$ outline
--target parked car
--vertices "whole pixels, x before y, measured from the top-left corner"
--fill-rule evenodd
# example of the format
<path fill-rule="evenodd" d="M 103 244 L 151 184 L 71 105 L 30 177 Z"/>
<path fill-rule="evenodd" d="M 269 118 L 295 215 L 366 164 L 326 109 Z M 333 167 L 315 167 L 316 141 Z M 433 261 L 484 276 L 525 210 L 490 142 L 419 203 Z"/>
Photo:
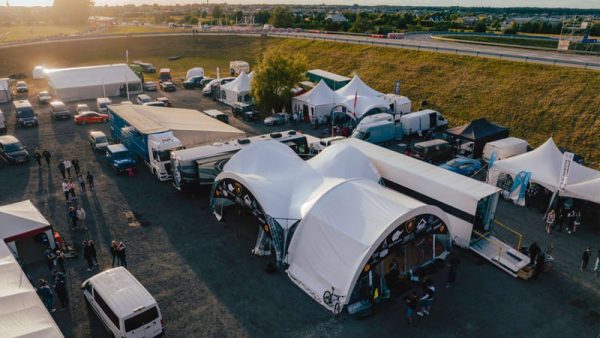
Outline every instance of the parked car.
<path fill-rule="evenodd" d="M 143 83 L 143 89 L 146 91 L 157 91 L 158 87 L 156 83 L 157 82 L 151 81 L 147 81 Z"/>
<path fill-rule="evenodd" d="M 153 100 L 149 95 L 145 94 L 138 94 L 136 100 L 137 104 L 142 105 L 149 102 L 152 102 Z"/>
<path fill-rule="evenodd" d="M 108 114 L 93 112 L 95 111 L 85 111 L 76 115 L 74 119 L 75 124 L 80 125 L 84 125 L 90 123 L 104 123 L 108 121 Z"/>
<path fill-rule="evenodd" d="M 277 113 L 264 119 L 264 121 L 263 121 L 265 125 L 273 125 L 271 126 L 278 125 L 285 125 L 287 120 L 288 122 L 289 120 L 289 114 L 285 113 Z"/>
<path fill-rule="evenodd" d="M 481 169 L 482 166 L 480 161 L 464 157 L 460 156 L 462 157 L 457 157 L 439 166 L 445 169 L 462 175 L 468 176 L 472 176 L 476 172 Z"/>
<path fill-rule="evenodd" d="M 51 101 L 52 99 L 52 97 L 48 91 L 42 91 L 38 93 L 38 102 L 41 104 L 45 104 Z"/>
<path fill-rule="evenodd" d="M 100 131 L 91 131 L 89 134 L 89 143 L 91 148 L 96 151 L 104 151 L 109 144 L 108 136 L 107 138 L 106 134 Z"/>
<path fill-rule="evenodd" d="M 27 93 L 28 91 L 28 86 L 26 82 L 24 81 L 18 81 L 16 84 L 15 88 L 17 93 Z"/>
<path fill-rule="evenodd" d="M 240 117 L 244 120 L 247 121 L 251 121 L 258 120 L 259 116 L 258 112 L 255 111 L 253 106 L 249 104 L 240 102 L 236 102 L 231 105 L 232 113 L 235 117 Z"/>
<path fill-rule="evenodd" d="M 208 77 L 204 77 L 200 82 L 198 88 L 203 88 L 209 83 L 214 80 L 213 79 L 213 78 Z"/>
<path fill-rule="evenodd" d="M 106 158 L 110 166 L 119 173 L 124 172 L 131 168 L 134 169 L 136 168 L 136 162 L 133 158 L 128 149 L 122 144 L 115 144 L 106 146 Z"/>
<path fill-rule="evenodd" d="M 161 82 L 160 85 L 161 89 L 166 92 L 173 92 L 176 90 L 176 86 L 170 81 L 163 81 L 165 82 Z"/>
<path fill-rule="evenodd" d="M 23 127 L 29 126 L 33 127 L 38 126 L 37 114 L 34 110 L 33 107 L 28 100 L 17 100 L 13 102 L 13 109 L 14 109 L 17 121 L 17 125 Z"/>
<path fill-rule="evenodd" d="M 70 119 L 71 117 L 71 113 L 67 106 L 61 101 L 56 100 L 51 102 L 50 103 L 50 108 L 49 110 L 53 119 L 55 120 L 62 119 Z"/>
<path fill-rule="evenodd" d="M 17 138 L 11 135 L 0 136 L 0 157 L 5 161 L 10 164 L 15 164 L 27 162 L 29 161 L 29 154 L 26 148 L 21 143 Z"/>
<path fill-rule="evenodd" d="M 156 73 L 156 70 L 154 66 L 150 63 L 139 61 L 133 61 L 133 64 L 137 65 L 141 67 L 143 72 L 148 73 Z"/>
<path fill-rule="evenodd" d="M 87 104 L 77 104 L 76 109 L 76 113 L 78 114 L 85 111 L 91 111 L 91 110 Z"/>
<path fill-rule="evenodd" d="M 172 107 L 172 104 L 170 100 L 166 97 L 159 97 L 155 100 L 158 102 L 162 102 L 163 103 L 165 107 Z"/>
<path fill-rule="evenodd" d="M 80 287 L 85 299 L 112 336 L 117 337 L 155 337 L 164 334 L 163 321 L 160 309 L 155 299 L 139 281 L 124 267 L 117 267 L 99 273 L 84 281 Z"/>
<path fill-rule="evenodd" d="M 183 83 L 183 88 L 188 89 L 202 88 L 201 85 L 203 78 L 203 76 L 195 76 L 185 80 Z"/>
<path fill-rule="evenodd" d="M 411 156 L 420 160 L 431 163 L 439 163 L 447 161 L 452 158 L 453 158 L 452 147 L 448 142 L 440 139 L 431 140 L 414 144 L 413 151 L 411 152 Z"/>

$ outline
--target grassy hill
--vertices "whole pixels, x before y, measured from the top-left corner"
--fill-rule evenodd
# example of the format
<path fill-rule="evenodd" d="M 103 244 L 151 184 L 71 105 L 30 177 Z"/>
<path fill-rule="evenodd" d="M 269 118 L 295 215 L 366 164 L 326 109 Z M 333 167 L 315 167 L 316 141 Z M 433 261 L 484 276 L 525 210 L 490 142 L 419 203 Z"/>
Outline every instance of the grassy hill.
<path fill-rule="evenodd" d="M 218 65 L 224 76 L 229 60 L 239 59 L 249 61 L 252 65 L 266 48 L 280 48 L 285 51 L 304 54 L 310 62 L 310 68 L 321 68 L 344 75 L 359 74 L 367 84 L 382 92 L 392 92 L 396 80 L 401 80 L 401 93 L 413 100 L 413 109 L 419 109 L 424 100 L 430 108 L 437 109 L 449 118 L 451 125 L 458 125 L 482 116 L 510 127 L 512 135 L 527 139 L 535 147 L 552 135 L 559 145 L 580 153 L 597 168 L 600 168 L 600 72 L 594 71 L 437 53 L 304 40 L 229 36 L 204 36 L 200 37 L 130 38 L 37 45 L 0 50 L 0 77 L 20 71 L 29 73 L 36 64 L 45 64 L 51 66 L 72 66 L 124 61 L 125 49 L 129 50 L 130 60 L 141 59 L 154 63 L 157 67 L 170 67 L 178 78 L 191 66 L 201 66 L 212 75 Z M 167 56 L 182 55 L 182 60 L 168 61 Z"/>

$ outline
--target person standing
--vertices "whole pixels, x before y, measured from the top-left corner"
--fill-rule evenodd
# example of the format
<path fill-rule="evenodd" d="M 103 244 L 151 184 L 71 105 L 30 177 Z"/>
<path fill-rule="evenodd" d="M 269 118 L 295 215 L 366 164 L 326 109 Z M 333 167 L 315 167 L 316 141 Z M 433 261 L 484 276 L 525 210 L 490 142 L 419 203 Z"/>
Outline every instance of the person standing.
<path fill-rule="evenodd" d="M 55 280 L 54 281 L 54 289 L 59 300 L 61 304 L 61 308 L 63 309 L 67 307 L 69 302 L 68 297 L 68 295 L 66 287 L 66 278 L 64 274 L 55 270 L 54 273 Z"/>
<path fill-rule="evenodd" d="M 572 229 L 574 228 L 575 216 L 576 215 L 575 210 L 570 210 L 568 214 L 567 215 L 567 230 L 568 234 L 572 234 Z"/>
<path fill-rule="evenodd" d="M 120 266 L 127 268 L 126 253 L 126 248 L 124 243 L 122 242 L 120 242 L 117 249 L 119 260 Z"/>
<path fill-rule="evenodd" d="M 549 235 L 551 233 L 552 227 L 555 221 L 556 215 L 554 209 L 551 209 L 547 215 L 546 218 L 546 231 Z"/>
<path fill-rule="evenodd" d="M 44 149 L 43 153 L 42 151 L 42 156 L 43 156 L 48 166 L 50 166 L 51 154 L 48 150 Z"/>
<path fill-rule="evenodd" d="M 417 294 L 414 290 L 412 290 L 409 295 L 407 295 L 404 299 L 407 306 L 407 320 L 409 324 L 409 325 L 413 325 L 414 318 L 415 312 L 416 312 L 418 303 Z"/>
<path fill-rule="evenodd" d="M 78 175 L 80 174 L 80 170 L 79 161 L 77 158 L 73 157 L 73 160 L 72 158 L 71 163 L 74 169 L 76 175 Z"/>
<path fill-rule="evenodd" d="M 596 262 L 595 260 L 595 265 L 594 269 L 596 277 L 600 277 L 600 250 L 598 250 L 597 255 Z"/>
<path fill-rule="evenodd" d="M 63 161 L 65 169 L 67 173 L 68 177 L 71 177 L 71 170 L 72 164 L 70 160 L 66 159 Z"/>
<path fill-rule="evenodd" d="M 431 305 L 434 299 L 435 291 L 435 287 L 429 283 L 424 285 L 423 286 L 424 295 L 420 298 L 421 303 L 422 311 L 416 313 L 420 316 L 427 315 L 431 314 L 429 313 L 431 306 Z"/>
<path fill-rule="evenodd" d="M 79 183 L 81 189 L 84 194 L 86 191 L 85 185 L 85 181 L 82 175 L 78 174 L 77 179 Z"/>
<path fill-rule="evenodd" d="M 455 282 L 456 278 L 457 266 L 453 262 L 449 262 L 448 265 L 448 271 L 446 288 L 449 288 L 453 286 Z"/>
<path fill-rule="evenodd" d="M 556 216 L 556 220 L 554 228 L 556 229 L 558 226 L 558 232 L 562 232 L 563 226 L 563 224 L 566 218 L 565 210 L 564 208 L 560 208 L 558 212 L 555 216 Z"/>
<path fill-rule="evenodd" d="M 65 178 L 66 180 L 65 170 L 65 166 L 63 161 L 59 161 L 59 162 L 58 166 L 57 166 L 64 180 Z"/>
<path fill-rule="evenodd" d="M 79 206 L 76 211 L 76 216 L 78 221 L 79 221 L 81 229 L 87 229 L 86 225 L 85 224 L 86 217 L 86 213 L 82 206 Z"/>
<path fill-rule="evenodd" d="M 77 226 L 77 213 L 75 208 L 73 207 L 69 207 L 68 210 L 68 215 L 71 221 L 71 229 L 72 231 L 76 230 Z"/>
<path fill-rule="evenodd" d="M 84 259 L 86 259 L 88 266 L 87 272 L 88 271 L 92 271 L 94 267 L 93 256 L 95 256 L 95 249 L 94 247 L 90 245 L 90 241 L 85 241 L 83 242 L 84 246 Z"/>
<path fill-rule="evenodd" d="M 537 242 L 533 242 L 530 246 L 528 250 L 528 252 L 530 260 L 530 264 L 533 265 L 534 265 L 535 259 L 537 255 L 537 254 L 541 252 L 541 250 L 537 244 Z"/>
<path fill-rule="evenodd" d="M 72 197 L 75 197 L 75 185 L 71 179 L 69 179 L 68 182 L 69 193 L 70 193 Z"/>
<path fill-rule="evenodd" d="M 56 253 L 56 264 L 63 274 L 64 273 L 66 272 L 64 264 L 65 260 L 64 254 L 61 250 L 57 250 Z"/>
<path fill-rule="evenodd" d="M 92 259 L 94 267 L 99 265 L 97 259 L 97 254 L 94 243 L 92 240 L 89 240 L 88 243 L 90 245 L 91 249 Z"/>
<path fill-rule="evenodd" d="M 111 247 L 110 250 L 112 258 L 112 267 L 116 266 L 115 265 L 115 261 L 117 261 L 117 263 L 121 263 L 120 262 L 118 251 L 118 246 L 117 242 L 113 240 L 111 243 Z"/>
<path fill-rule="evenodd" d="M 55 255 L 50 247 L 48 247 L 44 252 L 44 256 L 46 260 L 47 264 L 48 267 L 50 271 L 54 270 L 55 260 Z"/>
<path fill-rule="evenodd" d="M 35 149 L 35 151 L 34 156 L 37 163 L 39 168 L 41 168 L 42 162 L 42 156 L 38 149 Z"/>
<path fill-rule="evenodd" d="M 587 271 L 587 266 L 589 262 L 591 255 L 591 247 L 587 247 L 585 251 L 583 252 L 582 257 L 581 265 L 580 267 L 581 271 Z"/>
<path fill-rule="evenodd" d="M 49 312 L 55 312 L 56 310 L 53 305 L 53 295 L 52 291 L 45 280 L 40 278 L 39 282 L 39 286 L 37 290 L 37 292 L 45 305 Z"/>
<path fill-rule="evenodd" d="M 65 199 L 68 203 L 69 199 L 69 185 L 66 179 L 64 179 L 62 185 L 63 192 L 65 197 Z"/>
<path fill-rule="evenodd" d="M 88 185 L 92 191 L 94 188 L 94 178 L 92 174 L 88 170 L 87 175 L 87 179 Z"/>
<path fill-rule="evenodd" d="M 577 228 L 581 225 L 581 213 L 578 209 L 576 212 L 575 210 L 575 217 L 573 227 L 573 232 L 576 232 Z"/>

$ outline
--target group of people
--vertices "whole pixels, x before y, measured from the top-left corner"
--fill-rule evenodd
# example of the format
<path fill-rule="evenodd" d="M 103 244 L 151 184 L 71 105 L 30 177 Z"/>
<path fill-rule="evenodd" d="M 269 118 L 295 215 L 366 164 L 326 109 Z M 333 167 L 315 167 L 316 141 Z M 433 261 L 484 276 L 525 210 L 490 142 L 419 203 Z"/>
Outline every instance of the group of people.
<path fill-rule="evenodd" d="M 120 242 L 113 240 L 111 243 L 111 249 L 110 247 L 112 259 L 112 267 L 115 267 L 115 263 L 117 263 L 117 266 L 122 266 L 126 268 L 127 268 L 126 253 L 126 249 L 125 245 L 122 241 Z"/>
<path fill-rule="evenodd" d="M 88 229 L 85 225 L 86 215 L 86 213 L 82 206 L 79 206 L 76 208 L 72 206 L 68 208 L 68 215 L 71 221 L 71 230 L 76 230 L 79 228 L 86 230 Z"/>
<path fill-rule="evenodd" d="M 69 302 L 66 284 L 66 277 L 64 273 L 54 270 L 53 273 L 54 280 L 51 288 L 49 283 L 44 279 L 39 279 L 38 284 L 37 292 L 49 312 L 55 312 L 56 310 L 54 306 L 54 295 L 55 293 L 61 304 L 61 310 L 66 308 Z"/>
<path fill-rule="evenodd" d="M 554 230 L 562 232 L 564 226 L 569 235 L 576 232 L 579 225 L 581 225 L 581 212 L 577 210 L 573 209 L 559 208 L 557 212 L 555 209 L 551 209 L 546 216 L 546 231 L 549 235 Z"/>

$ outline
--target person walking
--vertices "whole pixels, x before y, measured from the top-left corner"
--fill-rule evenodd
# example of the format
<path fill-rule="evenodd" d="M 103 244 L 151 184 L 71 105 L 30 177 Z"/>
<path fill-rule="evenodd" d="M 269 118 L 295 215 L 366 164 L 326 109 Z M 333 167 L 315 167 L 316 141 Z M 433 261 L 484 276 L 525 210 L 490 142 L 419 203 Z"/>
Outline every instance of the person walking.
<path fill-rule="evenodd" d="M 567 215 L 567 225 L 566 229 L 568 233 L 568 234 L 572 234 L 572 230 L 574 227 L 575 217 L 576 213 L 575 210 L 571 210 Z"/>
<path fill-rule="evenodd" d="M 407 319 L 408 323 L 412 326 L 413 325 L 414 317 L 415 313 L 417 309 L 418 301 L 417 293 L 413 290 L 412 290 L 409 295 L 407 295 L 404 299 L 407 306 Z"/>
<path fill-rule="evenodd" d="M 116 266 L 115 265 L 115 261 L 117 261 L 117 263 L 120 263 L 119 255 L 118 250 L 118 246 L 117 242 L 113 240 L 111 243 L 111 247 L 110 250 L 112 258 L 112 267 Z"/>
<path fill-rule="evenodd" d="M 86 217 L 86 213 L 82 206 L 79 206 L 76 210 L 76 216 L 79 223 L 80 228 L 87 230 L 87 228 L 85 224 Z"/>
<path fill-rule="evenodd" d="M 88 185 L 92 191 L 94 188 L 94 178 L 92 174 L 88 171 L 86 176 Z"/>
<path fill-rule="evenodd" d="M 74 169 L 76 175 L 80 175 L 80 171 L 79 160 L 77 158 L 73 157 L 73 159 L 71 161 L 72 166 Z"/>
<path fill-rule="evenodd" d="M 64 179 L 62 185 L 63 192 L 65 197 L 65 199 L 68 203 L 69 199 L 69 185 L 66 179 Z"/>
<path fill-rule="evenodd" d="M 73 231 L 77 229 L 77 213 L 75 208 L 71 206 L 71 207 L 68 208 L 68 214 L 69 218 L 71 221 L 71 230 Z"/>
<path fill-rule="evenodd" d="M 63 161 L 59 161 L 59 162 L 58 166 L 57 166 L 63 178 L 63 180 L 66 179 L 65 170 L 65 166 Z"/>
<path fill-rule="evenodd" d="M 80 187 L 80 188 L 84 194 L 86 192 L 85 183 L 85 181 L 82 175 L 78 174 L 77 179 L 79 183 Z"/>
<path fill-rule="evenodd" d="M 575 217 L 573 225 L 573 233 L 577 231 L 577 229 L 581 224 L 581 213 L 578 209 L 576 212 L 575 210 Z"/>
<path fill-rule="evenodd" d="M 555 216 L 556 220 L 555 222 L 554 229 L 558 228 L 557 232 L 562 232 L 563 226 L 563 224 L 566 218 L 566 214 L 564 208 L 559 208 L 559 209 Z"/>
<path fill-rule="evenodd" d="M 52 291 L 48 285 L 48 284 L 44 279 L 40 279 L 39 282 L 39 287 L 37 288 L 37 292 L 49 312 L 55 312 L 56 310 L 53 305 L 53 295 Z"/>
<path fill-rule="evenodd" d="M 43 153 L 42 151 L 42 156 L 43 156 L 48 166 L 50 166 L 51 154 L 48 150 L 44 149 Z"/>
<path fill-rule="evenodd" d="M 38 149 L 35 149 L 35 151 L 34 156 L 39 168 L 41 168 L 42 162 L 42 156 Z"/>
<path fill-rule="evenodd" d="M 93 240 L 89 240 L 88 243 L 91 248 L 92 259 L 94 267 L 99 265 L 97 259 L 97 254 Z"/>
<path fill-rule="evenodd" d="M 119 259 L 120 266 L 127 268 L 126 253 L 126 248 L 124 243 L 122 242 L 120 242 L 117 248 L 118 255 Z"/>
<path fill-rule="evenodd" d="M 546 218 L 546 231 L 549 235 L 551 233 L 552 227 L 555 221 L 556 215 L 554 209 L 551 209 L 547 215 Z"/>
<path fill-rule="evenodd" d="M 91 245 L 90 244 L 91 241 L 85 241 L 83 242 L 84 248 L 84 259 L 86 259 L 88 266 L 87 272 L 88 271 L 92 271 L 95 265 L 94 264 L 93 258 L 96 254 L 95 252 L 95 248 Z"/>
<path fill-rule="evenodd" d="M 68 299 L 68 295 L 66 287 L 66 278 L 64 274 L 55 270 L 54 273 L 54 290 L 61 304 L 61 309 L 65 309 L 68 305 L 69 301 Z"/>
<path fill-rule="evenodd" d="M 598 250 L 597 255 L 597 257 L 595 263 L 594 269 L 596 277 L 600 277 L 600 250 Z"/>
<path fill-rule="evenodd" d="M 69 179 L 68 182 L 69 193 L 70 193 L 72 197 L 75 197 L 75 185 L 71 179 Z"/>
<path fill-rule="evenodd" d="M 55 255 L 51 248 L 49 246 L 44 252 L 44 256 L 46 260 L 47 264 L 48 267 L 50 271 L 54 270 L 55 260 Z"/>
<path fill-rule="evenodd" d="M 60 250 L 57 250 L 56 253 L 56 264 L 63 274 L 64 273 L 66 272 L 66 270 L 64 265 L 65 259 L 64 253 Z"/>
<path fill-rule="evenodd" d="M 422 297 L 420 298 L 422 311 L 416 313 L 420 316 L 427 315 L 431 314 L 430 313 L 429 310 L 430 312 L 431 305 L 434 299 L 435 291 L 435 287 L 429 283 L 423 285 L 423 289 L 424 293 Z"/>
<path fill-rule="evenodd" d="M 582 257 L 581 265 L 580 267 L 581 271 L 587 271 L 587 266 L 589 262 L 591 255 L 591 247 L 587 247 L 585 251 L 583 252 Z"/>
<path fill-rule="evenodd" d="M 71 170 L 72 164 L 70 160 L 66 159 L 63 161 L 65 169 L 67 173 L 68 177 L 71 177 Z"/>

